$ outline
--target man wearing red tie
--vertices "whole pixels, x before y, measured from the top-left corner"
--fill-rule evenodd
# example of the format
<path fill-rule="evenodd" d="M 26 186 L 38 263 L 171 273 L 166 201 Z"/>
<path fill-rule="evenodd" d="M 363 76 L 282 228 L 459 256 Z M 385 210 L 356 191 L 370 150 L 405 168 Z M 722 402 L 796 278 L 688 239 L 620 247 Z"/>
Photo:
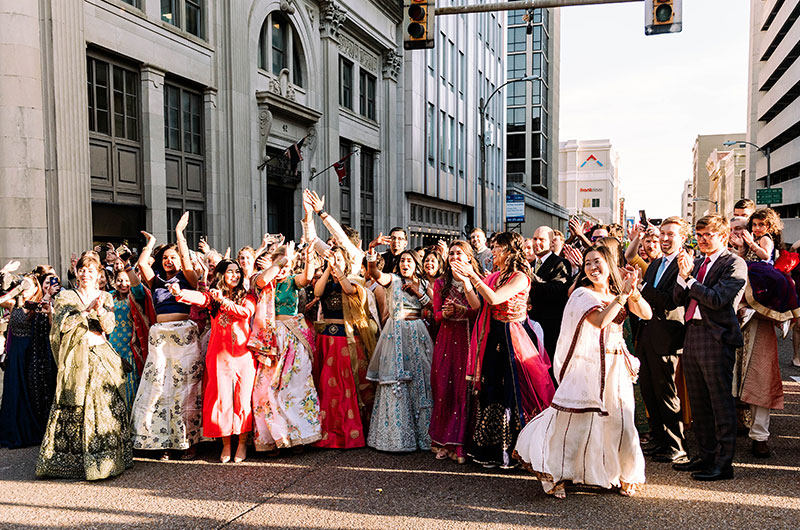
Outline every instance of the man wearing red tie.
<path fill-rule="evenodd" d="M 675 469 L 692 472 L 692 479 L 704 481 L 724 480 L 733 478 L 732 462 L 734 454 L 737 423 L 735 401 L 732 395 L 732 378 L 736 347 L 744 345 L 736 313 L 736 308 L 743 293 L 747 278 L 746 261 L 726 250 L 730 229 L 728 221 L 716 214 L 703 217 L 696 224 L 696 235 L 701 256 L 693 262 L 686 252 L 682 251 L 677 258 L 679 274 L 674 291 L 675 303 L 685 306 L 686 329 L 683 354 L 683 368 L 693 416 L 693 424 L 699 451 L 689 462 L 672 464 Z"/>

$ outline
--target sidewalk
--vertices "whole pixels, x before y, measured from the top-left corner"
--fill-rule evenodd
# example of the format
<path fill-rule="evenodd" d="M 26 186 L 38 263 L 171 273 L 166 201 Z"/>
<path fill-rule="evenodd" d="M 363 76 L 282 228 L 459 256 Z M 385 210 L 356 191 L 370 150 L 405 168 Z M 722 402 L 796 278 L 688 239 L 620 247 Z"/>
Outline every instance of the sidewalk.
<path fill-rule="evenodd" d="M 504 472 L 437 460 L 428 451 L 396 456 L 366 449 L 351 451 L 317 451 L 271 459 L 252 452 L 246 463 L 219 465 L 216 445 L 201 448 L 199 461 L 187 462 L 137 459 L 134 468 L 113 479 L 97 483 L 65 480 L 35 480 L 33 472 L 38 449 L 0 450 L 0 528 L 115 528 L 124 527 L 163 528 L 376 529 L 381 528 L 420 529 L 593 528 L 693 528 L 797 528 L 800 517 L 800 384 L 791 378 L 800 376 L 800 370 L 790 366 L 791 342 L 781 342 L 781 366 L 785 379 L 786 410 L 773 412 L 771 445 L 774 455 L 763 461 L 750 457 L 750 441 L 745 435 L 737 439 L 736 480 L 711 483 L 696 483 L 687 474 L 674 472 L 669 465 L 647 462 L 647 487 L 634 499 L 593 488 L 570 489 L 565 502 L 544 496 L 539 482 L 523 471 Z"/>

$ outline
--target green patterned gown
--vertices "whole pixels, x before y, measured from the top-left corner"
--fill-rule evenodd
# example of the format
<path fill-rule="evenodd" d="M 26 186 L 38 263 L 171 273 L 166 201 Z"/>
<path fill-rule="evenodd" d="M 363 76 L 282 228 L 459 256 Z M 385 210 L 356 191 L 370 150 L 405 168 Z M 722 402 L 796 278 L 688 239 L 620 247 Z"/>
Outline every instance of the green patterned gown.
<path fill-rule="evenodd" d="M 100 318 L 94 309 L 86 317 L 80 313 L 86 308 L 75 290 L 64 290 L 56 297 L 51 335 L 52 351 L 58 367 L 56 393 L 36 467 L 36 475 L 40 477 L 82 478 L 88 480 L 98 480 L 118 475 L 133 465 L 131 439 L 124 385 L 126 381 L 121 358 L 107 341 L 97 346 L 89 346 L 87 334 L 90 330 L 110 333 L 115 325 L 113 299 L 109 293 L 100 293 L 105 312 Z"/>

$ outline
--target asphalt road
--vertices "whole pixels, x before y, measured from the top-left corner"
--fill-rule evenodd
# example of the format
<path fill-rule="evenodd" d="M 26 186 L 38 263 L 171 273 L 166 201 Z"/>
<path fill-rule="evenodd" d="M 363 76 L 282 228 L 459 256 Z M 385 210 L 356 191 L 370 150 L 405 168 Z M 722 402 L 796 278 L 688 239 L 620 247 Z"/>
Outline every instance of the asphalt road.
<path fill-rule="evenodd" d="M 137 459 L 133 468 L 119 477 L 97 483 L 66 480 L 35 480 L 34 467 L 38 449 L 0 450 L 0 528 L 257 528 L 280 529 L 386 529 L 627 528 L 725 528 L 800 528 L 800 382 L 800 370 L 790 366 L 791 344 L 787 340 L 780 344 L 786 408 L 772 414 L 772 457 L 761 461 L 750 456 L 750 441 L 745 435 L 737 439 L 736 480 L 713 483 L 696 483 L 686 474 L 674 472 L 669 465 L 647 462 L 647 486 L 633 499 L 591 487 L 569 488 L 566 501 L 545 497 L 537 480 L 522 470 L 505 472 L 435 460 L 431 452 L 395 455 L 368 450 L 340 451 L 309 450 L 299 456 L 289 453 L 273 459 L 251 452 L 248 460 L 239 464 L 219 464 L 216 445 L 201 447 L 198 460 L 186 462 Z"/>

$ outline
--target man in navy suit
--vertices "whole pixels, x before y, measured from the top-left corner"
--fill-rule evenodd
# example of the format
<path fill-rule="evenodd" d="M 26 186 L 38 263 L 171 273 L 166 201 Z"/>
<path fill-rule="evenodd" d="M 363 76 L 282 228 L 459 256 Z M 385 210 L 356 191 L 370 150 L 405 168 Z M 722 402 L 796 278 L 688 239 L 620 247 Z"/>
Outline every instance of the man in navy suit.
<path fill-rule="evenodd" d="M 728 251 L 727 246 L 730 230 L 727 220 L 716 214 L 703 217 L 696 224 L 696 235 L 701 256 L 693 262 L 686 252 L 682 251 L 677 258 L 679 275 L 674 290 L 675 303 L 685 307 L 686 329 L 683 354 L 683 365 L 693 418 L 693 425 L 699 450 L 698 455 L 690 461 L 672 464 L 676 470 L 692 471 L 692 479 L 703 481 L 733 479 L 732 461 L 734 456 L 737 422 L 735 401 L 732 395 L 732 378 L 736 348 L 744 344 L 736 313 L 747 279 L 747 266 L 744 260 Z"/>
<path fill-rule="evenodd" d="M 684 339 L 684 307 L 675 302 L 673 295 L 678 276 L 678 257 L 688 234 L 688 223 L 678 216 L 665 219 L 660 226 L 659 242 L 662 254 L 649 265 L 644 275 L 641 293 L 654 312 L 651 320 L 642 320 L 639 324 L 635 352 L 641 362 L 639 381 L 642 394 L 648 413 L 648 419 L 652 435 L 652 443 L 645 450 L 647 454 L 653 454 L 653 460 L 659 462 L 675 462 L 687 460 L 684 448 L 684 437 L 680 401 L 676 391 L 675 374 Z"/>

